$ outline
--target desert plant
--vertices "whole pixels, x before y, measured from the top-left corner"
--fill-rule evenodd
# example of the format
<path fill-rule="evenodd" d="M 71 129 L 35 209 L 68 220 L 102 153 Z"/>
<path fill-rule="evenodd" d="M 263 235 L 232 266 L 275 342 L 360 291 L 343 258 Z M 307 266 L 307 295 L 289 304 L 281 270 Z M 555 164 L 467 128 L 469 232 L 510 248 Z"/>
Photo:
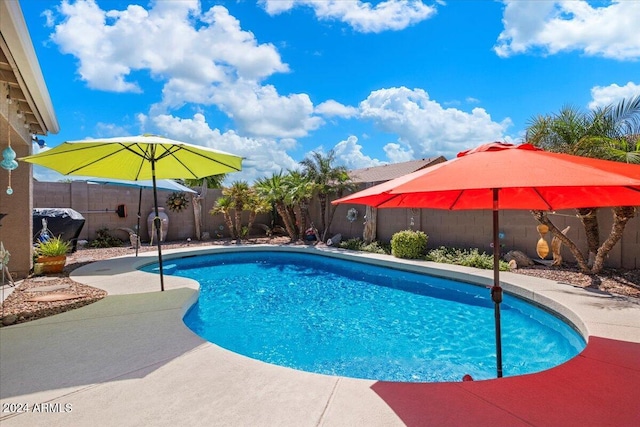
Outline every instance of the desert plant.
<path fill-rule="evenodd" d="M 63 255 L 66 255 L 71 246 L 71 245 L 68 241 L 62 240 L 60 236 L 54 237 L 42 242 L 38 243 L 35 248 L 34 252 L 37 257 L 55 257 Z"/>
<path fill-rule="evenodd" d="M 391 251 L 392 255 L 399 258 L 416 259 L 425 258 L 428 237 L 423 231 L 404 230 L 393 234 L 391 241 Z"/>
<path fill-rule="evenodd" d="M 481 253 L 477 248 L 469 249 L 464 249 L 448 248 L 444 246 L 438 247 L 440 248 L 430 250 L 427 254 L 426 259 L 430 261 L 466 266 L 483 269 L 493 269 L 493 255 L 491 254 Z M 505 271 L 509 270 L 508 265 L 505 261 L 500 260 L 500 270 Z"/>
<path fill-rule="evenodd" d="M 352 238 L 347 240 L 341 241 L 338 245 L 340 248 L 345 249 L 359 251 L 361 251 L 364 244 L 362 240 L 358 238 Z"/>
<path fill-rule="evenodd" d="M 368 244 L 364 244 L 361 248 L 362 251 L 373 253 L 390 255 L 391 253 L 391 248 L 389 244 L 385 244 L 375 241 Z"/>
<path fill-rule="evenodd" d="M 96 231 L 97 235 L 96 239 L 90 242 L 90 246 L 94 248 L 104 248 L 121 246 L 123 243 L 123 241 L 117 238 L 110 235 L 108 228 L 101 228 Z"/>

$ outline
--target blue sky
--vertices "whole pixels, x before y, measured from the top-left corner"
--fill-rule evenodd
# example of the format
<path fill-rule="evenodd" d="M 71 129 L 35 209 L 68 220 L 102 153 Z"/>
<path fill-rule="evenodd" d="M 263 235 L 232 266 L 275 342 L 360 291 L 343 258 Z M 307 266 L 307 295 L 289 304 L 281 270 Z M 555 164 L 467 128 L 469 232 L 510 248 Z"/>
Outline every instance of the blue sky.
<path fill-rule="evenodd" d="M 146 2 L 91 0 L 21 0 L 21 5 L 60 126 L 60 133 L 44 138 L 50 148 L 66 140 L 153 133 L 245 156 L 244 170 L 229 177 L 250 181 L 283 170 L 294 169 L 310 151 L 335 149 L 339 163 L 353 169 L 440 155 L 451 158 L 458 152 L 491 141 L 522 142 L 528 121 L 538 115 L 558 112 L 565 104 L 589 110 L 640 94 L 640 1 L 589 1 L 467 0 L 433 1 L 398 0 L 376 1 L 241 0 L 227 1 L 167 0 Z M 62 178 L 40 167 L 34 172 L 41 181 Z"/>

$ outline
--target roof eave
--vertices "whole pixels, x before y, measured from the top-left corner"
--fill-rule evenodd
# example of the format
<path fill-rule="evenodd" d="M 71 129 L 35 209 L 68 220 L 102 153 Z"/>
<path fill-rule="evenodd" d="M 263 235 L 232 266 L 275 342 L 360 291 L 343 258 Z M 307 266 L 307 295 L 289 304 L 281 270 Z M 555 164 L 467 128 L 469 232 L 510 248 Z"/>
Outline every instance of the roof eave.
<path fill-rule="evenodd" d="M 43 132 L 37 132 L 43 135 L 50 133 L 55 134 L 59 132 L 59 126 L 48 90 L 21 10 L 19 2 L 15 1 L 0 1 L 1 32 L 2 36 L 0 42 L 5 44 L 8 51 L 8 58 L 11 64 L 17 81 Z"/>

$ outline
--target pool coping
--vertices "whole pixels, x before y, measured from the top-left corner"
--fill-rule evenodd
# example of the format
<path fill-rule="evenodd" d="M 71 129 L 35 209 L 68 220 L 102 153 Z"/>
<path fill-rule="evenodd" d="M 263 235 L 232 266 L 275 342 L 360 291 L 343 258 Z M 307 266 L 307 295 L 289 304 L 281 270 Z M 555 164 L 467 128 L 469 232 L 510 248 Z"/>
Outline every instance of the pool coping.
<path fill-rule="evenodd" d="M 129 256 L 88 264 L 72 272 L 73 280 L 106 290 L 110 295 L 95 304 L 48 318 L 0 329 L 0 372 L 3 382 L 1 403 L 44 402 L 73 405 L 73 412 L 0 414 L 3 425 L 34 425 L 45 420 L 50 425 L 77 425 L 101 420 L 104 425 L 141 425 L 153 420 L 156 425 L 196 424 L 251 425 L 451 425 L 567 425 L 567 421 L 619 425 L 640 421 L 632 396 L 640 383 L 640 302 L 538 278 L 501 271 L 501 282 L 505 290 L 553 309 L 571 321 L 588 339 L 587 349 L 577 358 L 542 373 L 475 382 L 412 384 L 379 382 L 313 374 L 267 364 L 227 351 L 197 337 L 179 320 L 197 298 L 197 282 L 174 276 L 165 276 L 165 292 L 160 292 L 158 275 L 136 269 L 157 260 L 156 252 L 146 252 L 137 257 Z M 163 252 L 165 261 L 193 254 L 263 250 L 317 252 L 329 256 L 404 268 L 464 281 L 477 280 L 483 286 L 490 286 L 494 274 L 490 271 L 328 248 L 299 246 L 253 245 L 186 248 Z M 549 409 L 561 405 L 562 411 Z"/>

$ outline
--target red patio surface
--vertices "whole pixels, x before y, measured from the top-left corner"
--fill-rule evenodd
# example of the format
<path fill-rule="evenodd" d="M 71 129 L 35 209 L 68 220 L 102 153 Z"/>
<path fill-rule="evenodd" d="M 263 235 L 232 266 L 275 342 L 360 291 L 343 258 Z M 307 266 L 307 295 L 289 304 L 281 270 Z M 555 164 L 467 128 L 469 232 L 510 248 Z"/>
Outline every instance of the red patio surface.
<path fill-rule="evenodd" d="M 407 426 L 546 426 L 609 426 L 622 427 L 640 426 L 640 344 L 591 336 L 585 350 L 575 358 L 555 368 L 535 374 L 484 381 L 432 384 L 378 382 L 371 387 L 394 411 Z"/>

